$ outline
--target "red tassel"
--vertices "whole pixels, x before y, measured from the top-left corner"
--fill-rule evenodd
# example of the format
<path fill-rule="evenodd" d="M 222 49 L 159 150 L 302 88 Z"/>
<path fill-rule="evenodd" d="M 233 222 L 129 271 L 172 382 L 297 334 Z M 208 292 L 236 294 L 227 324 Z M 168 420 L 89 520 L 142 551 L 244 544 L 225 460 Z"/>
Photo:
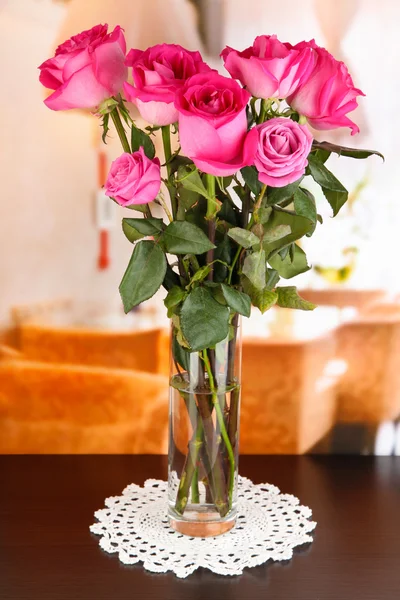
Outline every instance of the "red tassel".
<path fill-rule="evenodd" d="M 110 263 L 109 248 L 109 231 L 105 230 L 100 230 L 99 235 L 100 233 L 99 242 L 100 246 L 99 250 L 98 261 L 98 270 L 104 270 L 108 268 Z"/>

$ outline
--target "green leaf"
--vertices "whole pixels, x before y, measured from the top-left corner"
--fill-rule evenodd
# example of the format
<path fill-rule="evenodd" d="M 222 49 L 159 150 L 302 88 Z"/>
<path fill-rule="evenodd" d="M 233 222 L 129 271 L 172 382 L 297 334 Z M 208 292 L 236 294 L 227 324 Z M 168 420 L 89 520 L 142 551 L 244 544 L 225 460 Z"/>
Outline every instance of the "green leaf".
<path fill-rule="evenodd" d="M 301 178 L 296 181 L 283 187 L 274 188 L 269 186 L 267 189 L 267 205 L 270 206 L 287 200 L 291 198 L 294 194 L 296 190 L 299 186 L 303 178 Z"/>
<path fill-rule="evenodd" d="M 141 233 L 133 227 L 130 226 L 128 222 L 130 220 L 124 218 L 122 221 L 122 228 L 123 232 L 128 240 L 132 243 L 136 242 L 138 240 L 143 238 L 144 234 Z"/>
<path fill-rule="evenodd" d="M 122 223 L 122 228 L 125 235 L 129 241 L 134 242 L 146 236 L 152 236 L 161 232 L 163 227 L 163 223 L 162 219 L 154 218 L 150 218 L 146 219 L 142 218 L 123 218 Z"/>
<path fill-rule="evenodd" d="M 145 132 L 138 128 L 133 125 L 131 131 L 131 143 L 132 153 L 137 151 L 141 147 L 143 147 L 145 155 L 150 159 L 153 159 L 155 156 L 155 147 L 151 139 Z"/>
<path fill-rule="evenodd" d="M 234 227 L 228 231 L 228 236 L 238 243 L 241 247 L 247 248 L 260 243 L 259 239 L 255 234 L 250 231 L 238 227 Z"/>
<path fill-rule="evenodd" d="M 204 287 L 197 287 L 189 293 L 182 306 L 180 315 L 182 331 L 185 338 L 193 351 L 199 351 L 213 346 L 227 337 L 229 333 L 229 317 L 230 313 L 229 308 L 221 305 L 213 298 L 208 288 Z"/>
<path fill-rule="evenodd" d="M 331 152 L 327 150 L 323 149 L 318 149 L 313 152 L 313 153 L 319 162 L 324 163 L 327 161 L 331 154 Z"/>
<path fill-rule="evenodd" d="M 254 252 L 246 257 L 244 262 L 242 271 L 243 273 L 257 289 L 262 289 L 265 287 L 266 269 L 266 256 L 264 250 L 257 251 L 259 252 Z"/>
<path fill-rule="evenodd" d="M 308 271 L 310 268 L 307 262 L 307 258 L 305 252 L 297 244 L 293 244 L 293 253 L 292 258 L 289 253 L 283 260 L 278 253 L 269 260 L 269 264 L 278 272 L 279 276 L 285 279 L 289 279 L 297 275 Z"/>
<path fill-rule="evenodd" d="M 312 177 L 321 187 L 324 194 L 332 208 L 333 212 L 333 217 L 337 215 L 341 207 L 344 205 L 348 198 L 348 192 L 338 179 L 321 163 L 311 153 L 308 158 L 309 166 Z"/>
<path fill-rule="evenodd" d="M 283 260 L 287 257 L 289 253 L 289 249 L 293 246 L 293 244 L 289 244 L 291 245 L 285 247 L 281 250 L 278 253 L 282 260 Z"/>
<path fill-rule="evenodd" d="M 310 302 L 300 297 L 295 286 L 290 286 L 286 287 L 279 287 L 275 289 L 278 295 L 277 303 L 280 307 L 296 309 L 305 310 L 307 311 L 316 309 L 316 306 Z"/>
<path fill-rule="evenodd" d="M 276 270 L 267 268 L 266 279 L 266 287 L 268 290 L 272 290 L 277 284 L 279 281 L 280 277 L 277 271 Z"/>
<path fill-rule="evenodd" d="M 172 344 L 172 351 L 173 357 L 175 362 L 181 366 L 185 371 L 189 371 L 190 361 L 190 352 L 189 352 L 179 344 L 178 340 L 176 335 L 173 335 Z"/>
<path fill-rule="evenodd" d="M 346 189 L 344 192 L 337 191 L 333 191 L 323 188 L 324 195 L 332 208 L 333 212 L 333 216 L 337 215 L 340 209 L 346 202 L 348 198 L 348 193 Z"/>
<path fill-rule="evenodd" d="M 314 139 L 313 145 L 313 149 L 316 148 L 318 153 L 320 150 L 331 153 L 332 152 L 342 156 L 350 157 L 358 159 L 364 159 L 372 155 L 376 155 L 380 157 L 385 161 L 384 155 L 377 151 L 372 150 L 362 149 L 349 148 L 344 146 L 338 145 L 326 141 L 320 142 Z"/>
<path fill-rule="evenodd" d="M 228 305 L 233 311 L 238 313 L 246 317 L 249 317 L 251 312 L 251 301 L 250 297 L 246 294 L 237 290 L 236 289 L 225 284 L 221 284 L 222 293 Z"/>
<path fill-rule="evenodd" d="M 200 228 L 193 224 L 186 221 L 172 221 L 166 228 L 163 235 L 163 242 L 168 252 L 174 254 L 202 254 L 216 247 L 210 241 L 204 232 Z"/>
<path fill-rule="evenodd" d="M 222 292 L 222 289 L 220 284 L 214 281 L 208 281 L 208 280 L 204 282 L 204 285 L 207 286 L 211 293 L 213 297 L 216 301 L 224 306 L 228 306 L 224 296 Z"/>
<path fill-rule="evenodd" d="M 200 195 L 199 193 L 192 191 L 182 187 L 180 187 L 179 192 L 179 203 L 182 204 L 183 208 L 186 210 L 190 209 L 192 206 L 198 202 Z"/>
<path fill-rule="evenodd" d="M 145 213 L 148 207 L 148 204 L 133 204 L 125 207 L 123 207 L 131 210 L 135 210 L 142 213 Z"/>
<path fill-rule="evenodd" d="M 241 173 L 246 184 L 254 195 L 257 196 L 260 194 L 262 185 L 258 178 L 258 173 L 256 168 L 252 166 L 248 166 L 241 169 Z"/>
<path fill-rule="evenodd" d="M 129 312 L 135 306 L 154 295 L 163 282 L 167 267 L 166 257 L 160 247 L 154 241 L 141 241 L 136 244 L 126 271 L 119 287 L 120 294 L 123 302 L 125 313 Z"/>
<path fill-rule="evenodd" d="M 224 193 L 225 193 L 226 188 L 232 183 L 233 177 L 234 176 L 225 176 L 227 177 L 216 176 L 215 178 L 218 186 L 220 190 Z"/>
<path fill-rule="evenodd" d="M 206 265 L 202 267 L 197 271 L 196 272 L 191 279 L 190 284 L 192 284 L 196 282 L 199 282 L 206 278 L 210 271 L 211 271 L 211 267 L 210 265 Z"/>
<path fill-rule="evenodd" d="M 179 305 L 186 295 L 185 290 L 177 286 L 173 286 L 169 291 L 167 295 L 164 300 L 164 304 L 166 307 L 168 309 Z"/>
<path fill-rule="evenodd" d="M 295 192 L 294 197 L 294 207 L 296 214 L 307 218 L 314 223 L 316 223 L 317 216 L 315 200 L 312 194 L 302 188 L 298 188 Z"/>
<path fill-rule="evenodd" d="M 185 216 L 185 220 L 200 227 L 205 233 L 208 229 L 207 222 L 205 217 L 207 210 L 207 200 L 203 197 L 200 196 L 199 201 L 193 206 L 188 210 Z"/>
<path fill-rule="evenodd" d="M 181 322 L 180 318 L 178 314 L 172 314 L 171 319 L 174 329 L 174 333 L 180 346 L 184 347 L 185 348 L 189 348 L 189 345 L 183 334 L 181 326 Z"/>
<path fill-rule="evenodd" d="M 263 247 L 268 257 L 276 253 L 281 249 L 304 236 L 309 232 L 313 230 L 314 224 L 308 218 L 286 211 L 274 209 L 273 213 L 265 228 L 265 234 L 263 243 Z"/>
<path fill-rule="evenodd" d="M 237 224 L 237 218 L 235 209 L 232 206 L 230 202 L 227 199 L 223 201 L 221 208 L 218 213 L 217 215 L 218 219 L 225 221 L 230 224 L 234 226 Z"/>
<path fill-rule="evenodd" d="M 277 299 L 277 295 L 275 291 L 266 289 L 260 290 L 254 287 L 247 277 L 242 276 L 241 281 L 245 292 L 250 296 L 252 304 L 261 311 L 262 314 L 276 303 Z"/>
<path fill-rule="evenodd" d="M 280 240 L 291 234 L 291 228 L 289 224 L 279 224 L 274 227 L 271 227 L 265 230 L 264 229 L 264 234 L 263 238 L 264 244 L 269 244 Z"/>
<path fill-rule="evenodd" d="M 268 222 L 272 213 L 272 207 L 260 207 L 258 211 L 258 219 L 259 223 L 264 224 Z"/>
<path fill-rule="evenodd" d="M 233 189 L 237 195 L 242 201 L 247 197 L 251 200 L 251 197 L 250 190 L 245 187 L 243 187 L 240 185 L 235 185 L 237 186 L 233 186 Z"/>
<path fill-rule="evenodd" d="M 276 304 L 278 299 L 278 294 L 274 291 L 265 289 L 263 290 L 257 290 L 255 294 L 252 299 L 254 306 L 258 308 L 263 315 L 268 309 L 269 309 Z"/>
<path fill-rule="evenodd" d="M 168 291 L 173 287 L 176 286 L 180 287 L 180 279 L 178 275 L 172 268 L 169 264 L 167 264 L 167 268 L 165 276 L 162 284 L 164 288 Z"/>
<path fill-rule="evenodd" d="M 205 198 L 209 198 L 207 190 L 203 183 L 199 173 L 196 167 L 180 165 L 178 169 L 177 176 L 177 183 L 181 184 L 181 186 L 190 191 L 195 192 L 205 197 Z"/>
<path fill-rule="evenodd" d="M 173 174 L 179 170 L 177 169 L 181 166 L 185 166 L 192 165 L 193 167 L 193 162 L 189 159 L 179 154 L 177 154 L 169 161 L 170 171 L 171 169 L 171 174 Z"/>
<path fill-rule="evenodd" d="M 231 257 L 232 245 L 231 241 L 227 235 L 225 234 L 221 240 L 216 241 L 217 246 L 214 252 L 214 260 L 219 260 L 231 265 Z M 223 264 L 218 262 L 214 264 L 214 282 L 221 282 L 225 280 L 227 275 L 227 267 Z"/>

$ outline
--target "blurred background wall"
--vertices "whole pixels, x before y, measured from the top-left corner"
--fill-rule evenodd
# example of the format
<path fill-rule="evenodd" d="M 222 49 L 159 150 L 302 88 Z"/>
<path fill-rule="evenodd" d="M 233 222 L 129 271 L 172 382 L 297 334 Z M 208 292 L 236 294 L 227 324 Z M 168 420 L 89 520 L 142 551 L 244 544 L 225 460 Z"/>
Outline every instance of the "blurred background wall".
<path fill-rule="evenodd" d="M 384 167 L 377 157 L 362 162 L 330 158 L 332 168 L 352 193 L 352 203 L 333 221 L 321 198 L 324 227 L 309 242 L 307 252 L 316 269 L 298 277 L 296 284 L 312 295 L 322 289 L 314 315 L 284 315 L 273 312 L 261 322 L 257 316 L 247 326 L 245 347 L 245 365 L 250 369 L 255 348 L 261 344 L 265 364 L 275 361 L 284 366 L 291 359 L 293 391 L 283 391 L 281 378 L 253 390 L 247 374 L 247 403 L 269 398 L 263 410 L 265 421 L 258 446 L 246 430 L 246 404 L 243 410 L 243 448 L 247 451 L 299 452 L 332 449 L 332 435 L 340 437 L 344 450 L 393 452 L 399 436 L 398 421 L 397 332 L 400 274 L 397 264 L 400 209 L 397 186 L 399 123 L 398 114 L 400 39 L 398 32 L 400 5 L 396 0 L 287 0 L 284 6 L 271 0 L 84 0 L 0 0 L 0 56 L 2 93 L 0 97 L 1 155 L 0 246 L 0 329 L 4 332 L 3 361 L 0 365 L 0 422 L 3 426 L 3 451 L 76 451 L 143 451 L 127 422 L 148 393 L 155 400 L 143 422 L 151 422 L 150 412 L 166 404 L 162 394 L 166 368 L 161 297 L 154 299 L 149 310 L 123 317 L 117 288 L 132 249 L 119 229 L 124 210 L 112 211 L 109 221 L 109 264 L 104 270 L 98 267 L 100 240 L 95 198 L 98 189 L 99 127 L 93 116 L 77 112 L 54 114 L 43 105 L 44 91 L 38 81 L 38 67 L 64 39 L 101 21 L 124 26 L 129 46 L 142 48 L 165 41 L 200 50 L 215 67 L 218 51 L 227 44 L 239 49 L 250 45 L 257 34 L 276 33 L 281 40 L 295 42 L 313 37 L 348 65 L 356 84 L 366 93 L 354 118 L 363 132 L 352 139 L 346 131 L 318 136 L 348 145 L 377 148 L 387 156 Z M 112 434 L 104 415 L 96 421 L 92 398 L 101 401 L 100 380 L 114 399 Z M 19 413 L 12 411 L 23 394 L 32 403 L 24 409 L 26 430 L 18 430 Z M 79 378 L 82 400 L 79 415 L 70 408 Z M 149 451 L 162 450 L 165 435 L 154 432 Z M 112 136 L 105 153 L 108 162 L 120 152 Z M 112 370 L 122 368 L 137 374 L 121 382 Z M 365 382 L 371 360 L 377 368 L 374 381 Z M 54 417 L 61 408 L 71 415 L 61 425 Z M 141 351 L 148 361 L 135 355 L 135 335 L 140 335 Z M 305 430 L 300 423 L 320 422 L 318 431 Z M 131 394 L 136 404 L 128 410 L 123 401 Z M 66 396 L 54 397 L 54 387 L 64 387 Z M 312 396 L 319 398 L 324 411 L 309 403 Z M 327 359 L 316 368 L 315 352 Z M 338 383 L 343 367 L 349 378 Z M 130 348 L 130 360 L 118 349 Z M 346 423 L 340 435 L 334 425 Z M 78 374 L 65 365 L 77 364 Z M 336 360 L 336 370 L 326 366 Z M 107 436 L 109 444 L 98 443 Z M 57 341 L 50 337 L 58 331 Z"/>

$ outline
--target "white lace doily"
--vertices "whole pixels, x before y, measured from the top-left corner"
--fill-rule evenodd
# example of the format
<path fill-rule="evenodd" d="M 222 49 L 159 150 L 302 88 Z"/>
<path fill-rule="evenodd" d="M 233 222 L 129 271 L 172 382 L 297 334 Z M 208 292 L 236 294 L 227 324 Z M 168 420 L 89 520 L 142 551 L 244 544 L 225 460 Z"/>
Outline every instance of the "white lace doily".
<path fill-rule="evenodd" d="M 280 561 L 292 558 L 294 547 L 313 541 L 309 534 L 317 525 L 310 520 L 312 512 L 310 508 L 301 505 L 295 496 L 280 493 L 277 487 L 267 484 L 254 484 L 248 479 L 239 476 L 238 497 L 238 518 L 236 527 L 223 535 L 206 538 L 191 538 L 178 533 L 169 527 L 167 512 L 167 481 L 148 479 L 142 488 L 134 483 L 126 487 L 121 496 L 106 498 L 105 503 L 107 508 L 96 511 L 95 516 L 99 521 L 90 527 L 90 531 L 101 536 L 100 547 L 108 553 L 118 552 L 120 561 L 126 564 L 142 562 L 146 570 L 162 573 L 172 571 L 180 578 L 186 577 L 201 566 L 221 575 L 240 575 L 245 567 L 253 567 L 270 560 Z"/>

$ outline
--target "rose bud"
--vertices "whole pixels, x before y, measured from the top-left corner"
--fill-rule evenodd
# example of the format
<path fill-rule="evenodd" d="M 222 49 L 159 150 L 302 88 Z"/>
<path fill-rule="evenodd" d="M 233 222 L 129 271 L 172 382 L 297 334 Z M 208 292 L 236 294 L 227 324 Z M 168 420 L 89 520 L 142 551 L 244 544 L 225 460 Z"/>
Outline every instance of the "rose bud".
<path fill-rule="evenodd" d="M 40 81 L 45 87 L 55 90 L 44 102 L 51 110 L 62 110 L 78 108 L 95 109 L 106 99 L 119 93 L 122 89 L 122 85 L 127 76 L 127 68 L 125 64 L 125 40 L 122 29 L 118 26 L 111 33 L 107 33 L 109 25 L 98 25 L 90 29 L 72 37 L 57 48 L 54 57 L 44 62 L 40 67 Z"/>
<path fill-rule="evenodd" d="M 273 118 L 257 126 L 258 140 L 258 145 L 254 163 L 259 172 L 259 180 L 265 184 L 274 187 L 283 187 L 299 179 L 304 173 L 308 162 L 307 158 L 313 141 L 313 137 L 306 125 L 300 125 L 289 118 Z"/>
<path fill-rule="evenodd" d="M 116 202 L 122 206 L 127 206 L 135 204 L 145 204 L 154 200 L 160 189 L 161 184 L 160 163 L 158 158 L 150 159 L 146 156 L 142 147 L 137 151 L 132 154 L 125 153 L 112 162 L 108 176 L 104 187 L 106 195 L 113 198 Z"/>

